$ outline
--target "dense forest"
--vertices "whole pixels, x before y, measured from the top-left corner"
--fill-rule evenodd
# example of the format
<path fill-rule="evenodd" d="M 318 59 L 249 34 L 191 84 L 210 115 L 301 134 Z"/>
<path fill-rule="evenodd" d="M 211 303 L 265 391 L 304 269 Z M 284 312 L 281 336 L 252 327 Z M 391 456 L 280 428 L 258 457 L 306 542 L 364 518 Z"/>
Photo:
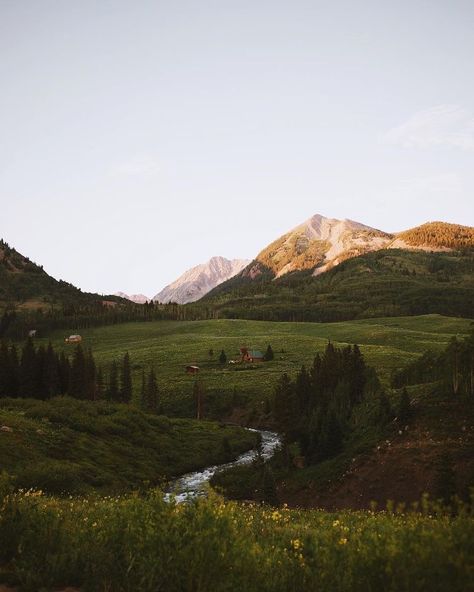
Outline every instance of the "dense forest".
<path fill-rule="evenodd" d="M 383 395 L 377 376 L 373 368 L 367 366 L 357 345 L 338 348 L 329 342 L 323 354 L 316 354 L 311 368 L 307 369 L 303 366 L 293 381 L 287 374 L 282 375 L 275 388 L 273 402 L 273 412 L 278 428 L 284 435 L 286 444 L 298 442 L 301 452 L 309 463 L 317 462 L 336 455 L 342 450 L 344 438 L 351 429 L 351 420 L 354 409 L 363 401 L 366 396 Z"/>

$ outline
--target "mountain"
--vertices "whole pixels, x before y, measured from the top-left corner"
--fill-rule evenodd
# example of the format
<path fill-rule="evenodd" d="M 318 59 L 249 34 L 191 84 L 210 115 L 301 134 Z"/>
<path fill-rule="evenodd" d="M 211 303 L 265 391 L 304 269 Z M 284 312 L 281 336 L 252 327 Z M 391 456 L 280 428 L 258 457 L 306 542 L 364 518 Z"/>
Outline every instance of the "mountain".
<path fill-rule="evenodd" d="M 343 260 L 385 247 L 394 240 L 392 235 L 351 220 L 344 220 L 332 219 L 316 214 L 272 243 L 257 255 L 256 261 L 272 271 L 277 278 L 289 272 L 310 269 L 314 269 L 316 275 L 325 271 L 338 264 Z"/>
<path fill-rule="evenodd" d="M 114 295 L 124 299 L 129 300 L 138 304 L 143 304 L 146 302 L 148 302 L 152 300 L 148 297 L 142 294 L 138 294 L 128 295 L 122 292 L 118 292 Z"/>
<path fill-rule="evenodd" d="M 204 302 L 219 317 L 295 321 L 331 321 L 383 316 L 437 313 L 446 315 L 472 317 L 474 313 L 474 228 L 440 222 L 432 222 L 395 234 L 385 233 L 354 221 L 331 219 L 316 215 L 267 246 L 240 274 L 218 286 L 205 296 Z"/>
<path fill-rule="evenodd" d="M 182 304 L 196 301 L 220 284 L 236 275 L 244 268 L 248 265 L 249 261 L 239 259 L 229 260 L 223 257 L 216 256 L 211 258 L 207 263 L 198 265 L 187 271 L 172 283 L 167 286 L 156 295 L 152 300 L 162 303 L 175 302 Z"/>

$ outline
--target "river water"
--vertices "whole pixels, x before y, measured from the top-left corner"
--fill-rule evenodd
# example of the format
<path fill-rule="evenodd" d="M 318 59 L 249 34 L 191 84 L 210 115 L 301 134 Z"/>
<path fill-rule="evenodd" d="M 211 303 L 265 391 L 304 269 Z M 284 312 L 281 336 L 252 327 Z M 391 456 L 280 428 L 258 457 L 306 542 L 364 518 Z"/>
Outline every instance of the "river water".
<path fill-rule="evenodd" d="M 166 499 L 170 499 L 173 495 L 176 501 L 180 503 L 193 498 L 207 495 L 208 485 L 210 480 L 215 473 L 228 469 L 235 466 L 250 464 L 257 458 L 258 454 L 257 450 L 252 449 L 240 455 L 235 461 L 219 465 L 214 465 L 201 470 L 183 475 L 171 483 L 166 494 Z M 261 434 L 261 453 L 265 461 L 271 458 L 277 449 L 281 444 L 281 437 L 277 433 L 268 431 L 246 428 L 250 431 Z"/>

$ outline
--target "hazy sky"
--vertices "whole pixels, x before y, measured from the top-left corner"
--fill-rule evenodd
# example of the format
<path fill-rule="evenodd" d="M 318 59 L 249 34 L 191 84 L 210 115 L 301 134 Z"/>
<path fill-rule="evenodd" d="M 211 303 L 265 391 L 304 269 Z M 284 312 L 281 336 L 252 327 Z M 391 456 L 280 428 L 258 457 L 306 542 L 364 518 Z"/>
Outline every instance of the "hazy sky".
<path fill-rule="evenodd" d="M 92 292 L 142 292 L 151 297 L 186 269 L 215 255 L 252 258 L 262 247 L 315 213 L 338 218 L 350 218 L 387 231 L 396 231 L 434 219 L 474 225 L 474 2 L 470 0 L 333 0 L 214 0 L 174 1 L 130 0 L 0 0 L 0 236 L 55 276 Z"/>

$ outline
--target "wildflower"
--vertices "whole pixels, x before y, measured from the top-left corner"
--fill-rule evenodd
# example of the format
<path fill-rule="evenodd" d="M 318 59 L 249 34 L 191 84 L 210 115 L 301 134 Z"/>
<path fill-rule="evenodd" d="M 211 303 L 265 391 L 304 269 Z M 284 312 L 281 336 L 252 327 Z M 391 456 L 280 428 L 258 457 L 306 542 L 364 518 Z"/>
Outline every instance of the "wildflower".
<path fill-rule="evenodd" d="M 336 527 L 340 525 L 340 521 L 338 520 L 334 520 L 332 526 L 335 527 Z"/>
<path fill-rule="evenodd" d="M 302 542 L 298 539 L 292 539 L 291 542 L 291 544 L 296 551 L 302 547 Z"/>
<path fill-rule="evenodd" d="M 340 538 L 340 540 L 338 542 L 339 545 L 343 545 L 347 544 L 347 538 Z"/>

